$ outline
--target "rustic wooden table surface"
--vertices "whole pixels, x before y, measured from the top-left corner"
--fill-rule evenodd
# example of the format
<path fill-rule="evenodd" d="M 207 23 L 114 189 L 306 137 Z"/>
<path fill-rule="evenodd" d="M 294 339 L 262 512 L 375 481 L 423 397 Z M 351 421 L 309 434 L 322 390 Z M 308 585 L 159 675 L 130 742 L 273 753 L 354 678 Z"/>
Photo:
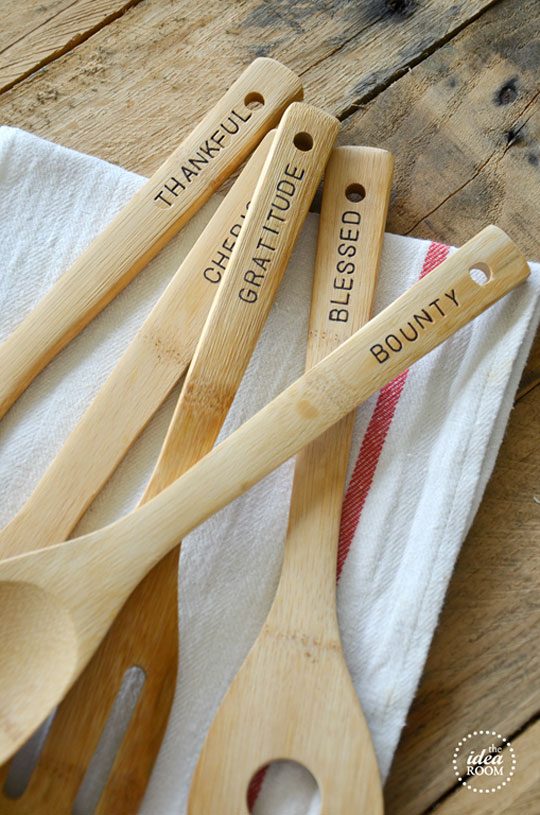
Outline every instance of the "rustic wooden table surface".
<path fill-rule="evenodd" d="M 536 0 L 294 0 L 233 0 L 205 3 L 196 0 L 3 0 L 0 36 L 0 121 L 149 175 L 246 64 L 258 54 L 281 59 L 304 78 L 306 99 L 337 115 L 343 122 L 342 142 L 384 146 L 396 154 L 396 175 L 388 228 L 395 232 L 459 244 L 490 221 L 506 229 L 532 259 L 539 259 L 538 214 L 540 199 L 540 111 L 539 107 L 540 5 Z M 404 731 L 386 789 L 388 815 L 419 815 L 435 809 L 440 815 L 539 812 L 540 692 L 538 591 L 540 522 L 540 345 L 537 340 L 526 371 L 498 460 L 475 523 L 463 547 L 417 696 Z M 519 759 L 519 771 L 505 791 L 489 798 L 456 787 L 451 767 L 452 746 L 472 728 L 493 727 L 513 740 Z"/>

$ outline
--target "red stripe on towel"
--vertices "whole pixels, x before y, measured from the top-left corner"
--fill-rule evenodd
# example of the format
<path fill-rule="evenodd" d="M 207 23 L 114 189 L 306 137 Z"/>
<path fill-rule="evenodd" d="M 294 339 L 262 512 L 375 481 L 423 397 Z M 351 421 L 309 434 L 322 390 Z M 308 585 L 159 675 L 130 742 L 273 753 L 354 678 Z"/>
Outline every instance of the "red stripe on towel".
<path fill-rule="evenodd" d="M 361 514 L 374 477 L 378 462 L 408 374 L 408 369 L 381 390 L 373 413 L 364 436 L 343 504 L 338 553 L 337 574 L 338 581 L 348 555 Z M 431 243 L 426 254 L 420 275 L 420 279 L 431 271 L 446 259 L 450 247 L 436 243 Z M 248 808 L 251 812 L 260 793 L 267 771 L 265 767 L 258 771 L 251 781 L 247 796 Z"/>
<path fill-rule="evenodd" d="M 344 501 L 342 513 L 337 565 L 337 579 L 339 579 L 353 540 L 365 502 L 369 493 L 384 444 L 409 372 L 407 369 L 381 390 L 361 445 Z M 421 279 L 447 258 L 449 247 L 436 243 L 430 243 L 420 275 Z"/>
<path fill-rule="evenodd" d="M 250 783 L 247 794 L 247 803 L 249 812 L 251 813 L 259 795 L 267 772 L 267 767 L 263 767 L 254 775 Z"/>

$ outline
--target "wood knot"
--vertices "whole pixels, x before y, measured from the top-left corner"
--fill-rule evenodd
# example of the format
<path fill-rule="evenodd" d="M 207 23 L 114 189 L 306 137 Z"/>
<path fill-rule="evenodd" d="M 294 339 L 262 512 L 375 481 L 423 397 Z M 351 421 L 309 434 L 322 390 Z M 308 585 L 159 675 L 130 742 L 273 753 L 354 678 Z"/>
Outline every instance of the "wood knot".
<path fill-rule="evenodd" d="M 234 395 L 223 383 L 219 383 L 209 380 L 204 380 L 199 378 L 197 381 L 191 381 L 186 384 L 182 391 L 182 399 L 193 408 L 195 407 L 206 415 L 211 414 L 226 414 L 232 402 Z"/>
<path fill-rule="evenodd" d="M 506 143 L 507 149 L 515 145 L 523 145 L 525 141 L 525 133 L 524 135 L 525 125 L 520 127 L 514 127 L 509 129 L 506 134 Z"/>
<path fill-rule="evenodd" d="M 518 95 L 517 84 L 517 77 L 513 77 L 503 84 L 495 94 L 494 101 L 498 106 L 502 106 L 510 104 L 515 101 Z"/>
<path fill-rule="evenodd" d="M 384 4 L 391 15 L 403 17 L 409 17 L 415 12 L 417 3 L 416 0 L 384 0 Z"/>
<path fill-rule="evenodd" d="M 308 420 L 315 419 L 319 415 L 319 411 L 317 409 L 312 403 L 305 399 L 303 399 L 298 402 L 297 407 L 298 412 L 302 418 Z"/>

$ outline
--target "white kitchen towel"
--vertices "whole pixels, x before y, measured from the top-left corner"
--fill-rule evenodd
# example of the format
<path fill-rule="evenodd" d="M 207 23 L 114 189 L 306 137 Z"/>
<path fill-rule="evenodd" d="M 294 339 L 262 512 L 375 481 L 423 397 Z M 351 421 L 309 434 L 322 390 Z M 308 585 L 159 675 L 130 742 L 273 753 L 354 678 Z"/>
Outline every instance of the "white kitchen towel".
<path fill-rule="evenodd" d="M 358 409 L 341 533 L 338 590 L 339 618 L 347 660 L 373 736 L 382 773 L 385 777 L 422 670 L 457 553 L 475 514 L 498 451 L 517 386 L 539 318 L 540 267 L 534 265 L 531 280 Z M 293 464 L 289 462 L 193 532 L 184 543 L 180 577 L 181 662 L 175 703 L 166 736 L 142 810 L 145 815 L 171 815 L 185 812 L 190 779 L 205 734 L 220 701 L 259 630 L 270 605 L 280 571 Z M 10 128 L 0 128 L 0 339 L 4 338 L 144 180 L 137 175 Z M 213 200 L 99 317 L 48 366 L 0 423 L 0 523 L 5 524 L 22 504 L 130 340 L 215 207 Z M 318 216 L 310 214 L 269 319 L 224 428 L 225 437 L 302 372 Z M 134 508 L 152 469 L 177 396 L 171 395 L 78 526 L 77 533 L 96 528 Z M 447 256 L 447 247 L 409 238 L 386 235 L 376 306 L 376 312 Z M 285 765 L 268 773 L 254 807 L 258 815 L 297 815 L 317 812 L 317 798 L 304 775 Z"/>

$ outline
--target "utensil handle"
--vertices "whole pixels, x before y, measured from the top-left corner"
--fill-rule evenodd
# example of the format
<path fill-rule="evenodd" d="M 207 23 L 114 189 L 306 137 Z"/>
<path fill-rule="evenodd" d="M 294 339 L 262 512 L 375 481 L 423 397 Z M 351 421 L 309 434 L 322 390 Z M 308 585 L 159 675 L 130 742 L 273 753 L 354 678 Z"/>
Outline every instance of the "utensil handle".
<path fill-rule="evenodd" d="M 284 166 L 300 159 L 293 140 L 298 130 L 314 133 L 314 148 L 300 157 L 307 177 L 291 200 L 286 223 L 275 241 L 285 249 L 278 257 L 273 253 L 255 302 L 239 302 L 238 293 L 245 286 L 243 266 L 231 260 L 225 272 L 186 379 L 155 470 L 142 499 L 142 504 L 180 475 L 211 448 L 226 415 L 275 296 L 294 242 L 294 235 L 305 217 L 325 165 L 338 123 L 303 105 L 301 111 L 286 111 L 276 134 L 265 136 L 273 146 L 263 167 L 259 161 L 256 186 L 238 240 L 249 240 L 254 250 L 258 237 L 252 226 L 265 187 L 275 190 Z M 177 659 L 176 579 L 179 555 L 175 552 L 163 559 L 130 596 L 116 621 L 75 687 L 60 707 L 45 749 L 67 756 L 79 733 L 79 766 L 85 767 L 91 759 L 93 740 L 81 736 L 87 730 L 99 734 L 111 703 L 111 691 L 130 665 L 137 664 L 146 672 L 148 681 L 115 759 L 114 766 L 100 802 L 103 811 L 124 791 L 126 774 L 130 777 L 129 793 L 132 808 L 137 808 L 137 800 L 141 798 L 159 746 L 172 700 Z M 64 786 L 71 784 L 77 789 L 77 773 L 65 773 Z M 150 716 L 152 738 L 145 737 Z M 145 740 L 147 750 L 140 752 L 141 739 Z"/>
<path fill-rule="evenodd" d="M 105 229 L 74 262 L 45 296 L 0 347 L 0 418 L 4 414 L 35 377 L 134 277 L 163 247 L 246 157 L 266 132 L 274 126 L 290 102 L 302 97 L 301 82 L 295 74 L 275 60 L 260 57 L 252 63 L 189 135 L 133 197 Z"/>
<path fill-rule="evenodd" d="M 338 120 L 314 107 L 295 102 L 286 111 L 277 130 L 238 239 L 200 339 L 154 472 L 143 497 L 143 502 L 157 494 L 204 455 L 213 445 L 228 411 L 268 314 L 293 248 L 298 233 L 314 196 L 339 128 Z M 301 136 L 302 146 L 295 145 Z"/>
<path fill-rule="evenodd" d="M 36 529 L 39 529 L 39 547 L 44 548 L 66 539 L 77 522 L 189 365 L 246 213 L 273 139 L 273 132 L 266 135 L 249 159 L 236 181 L 185 258 L 156 304 L 36 486 L 30 497 L 5 528 L 0 531 L 0 556 L 8 557 L 36 549 Z"/>
<path fill-rule="evenodd" d="M 126 598 L 148 571 L 197 525 L 229 503 L 336 423 L 364 400 L 420 359 L 526 279 L 530 269 L 517 247 L 503 231 L 490 225 L 447 259 L 278 396 L 155 498 L 119 521 L 93 533 L 49 549 L 2 561 L 2 580 L 21 580 L 30 572 L 36 583 L 65 598 L 79 633 L 79 670 L 86 662 Z M 99 608 L 93 597 L 106 575 L 107 594 Z M 488 279 L 484 285 L 475 282 L 470 272 L 481 269 Z M 77 603 L 73 602 L 73 575 L 82 577 L 76 581 Z M 39 559 L 40 573 L 36 574 L 35 559 Z M 237 262 L 245 253 L 237 251 Z M 69 559 L 69 570 L 61 568 Z"/>
<path fill-rule="evenodd" d="M 109 538 L 110 558 L 120 563 L 125 562 L 117 548 L 119 543 L 132 567 L 137 559 L 137 568 L 125 579 L 134 583 L 181 538 L 197 525 L 238 496 L 313 440 L 366 399 L 485 310 L 527 278 L 530 270 L 521 252 L 503 231 L 494 226 L 488 226 L 324 359 L 306 373 L 207 455 L 178 480 L 145 507 L 99 534 Z M 490 277 L 484 286 L 472 280 L 470 269 L 485 269 Z M 414 340 L 404 339 L 402 328 L 410 335 Z M 146 546 L 149 539 L 153 539 L 153 547 Z"/>
<path fill-rule="evenodd" d="M 326 172 L 320 223 L 306 362 L 308 370 L 323 359 L 369 320 L 375 294 L 393 174 L 393 157 L 389 152 L 369 147 L 338 147 L 333 153 Z M 353 411 L 301 451 L 296 460 L 282 573 L 271 613 L 274 621 L 279 614 L 287 627 L 293 618 L 298 626 L 331 626 L 331 634 L 335 633 L 335 577 L 340 518 L 355 415 Z M 321 615 L 321 603 L 325 603 L 331 616 Z"/>
<path fill-rule="evenodd" d="M 69 555 L 72 569 L 81 569 L 81 573 L 107 565 L 110 581 L 113 577 L 118 607 L 147 572 L 191 530 L 245 491 L 324 432 L 370 396 L 485 310 L 527 278 L 530 269 L 518 248 L 502 230 L 490 225 L 472 239 L 290 386 L 167 488 L 144 506 L 110 526 L 42 553 L 42 564 L 50 554 L 52 564 Z M 16 579 L 20 569 L 24 570 L 24 558 L 2 562 L 3 579 Z M 53 578 L 47 571 L 47 588 L 63 594 L 65 581 L 60 569 Z M 484 286 L 472 280 L 470 269 L 483 269 L 489 278 Z M 103 614 L 111 621 L 118 608 L 114 603 L 104 605 Z M 104 621 L 96 616 L 94 626 L 97 637 L 102 636 Z M 85 648 L 90 653 L 95 647 L 90 630 Z M 94 586 L 90 579 L 87 591 L 94 592 Z"/>

